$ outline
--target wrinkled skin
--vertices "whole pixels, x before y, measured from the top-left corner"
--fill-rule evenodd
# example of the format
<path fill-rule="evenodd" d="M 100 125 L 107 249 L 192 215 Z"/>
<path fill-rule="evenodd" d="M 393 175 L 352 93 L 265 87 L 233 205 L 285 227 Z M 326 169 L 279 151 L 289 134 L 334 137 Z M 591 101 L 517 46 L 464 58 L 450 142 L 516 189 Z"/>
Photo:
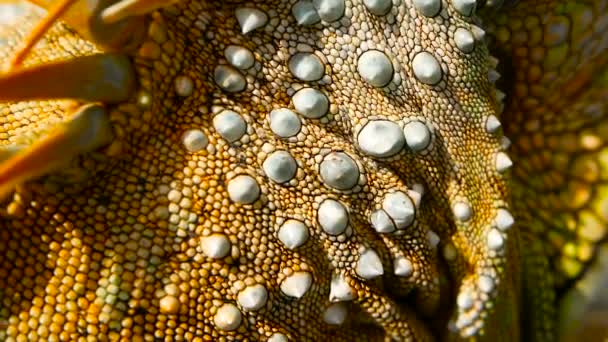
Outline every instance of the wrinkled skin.
<path fill-rule="evenodd" d="M 371 14 L 362 1 L 349 1 L 338 21 L 298 26 L 292 13 L 293 1 L 250 1 L 246 6 L 264 11 L 267 21 L 245 35 L 235 13 L 243 2 L 186 1 L 137 19 L 136 34 L 148 33 L 122 51 L 132 63 L 137 82 L 127 101 L 101 103 L 111 124 L 112 139 L 101 148 L 51 151 L 66 156 L 29 180 L 19 183 L 2 204 L 0 219 L 0 301 L 1 338 L 8 340 L 280 340 L 280 336 L 292 340 L 460 340 L 548 341 L 569 338 L 557 313 L 569 307 L 567 294 L 583 282 L 605 245 L 608 219 L 608 116 L 608 34 L 608 11 L 604 2 L 593 0 L 587 3 L 547 1 L 509 3 L 500 8 L 480 8 L 474 17 L 464 16 L 448 1 L 433 19 L 420 14 L 411 1 L 395 1 L 387 15 Z M 1 103 L 0 143 L 5 147 L 36 145 L 71 120 L 76 108 L 89 101 L 68 99 Z M 57 23 L 23 63 L 26 68 L 108 51 L 106 44 L 82 38 L 80 28 Z M 362 146 L 362 129 L 375 120 L 390 121 L 402 129 L 416 119 L 429 127 L 430 144 L 418 152 L 409 141 L 391 157 L 372 156 Z M 282 139 L 271 126 L 270 112 L 283 107 L 297 112 L 294 94 L 304 86 L 321 90 L 330 105 L 320 119 L 298 114 L 301 127 L 296 135 Z M 393 193 L 404 194 L 415 208 L 414 219 L 396 232 L 379 233 L 370 218 Z M 32 11 L 0 27 L 0 58 L 7 60 L 41 16 Z M 392 62 L 394 76 L 379 88 L 364 79 L 357 63 L 366 50 L 380 50 Z M 323 160 L 330 151 L 344 152 L 355 164 L 355 184 L 337 190 L 323 173 Z M 348 211 L 348 228 L 338 234 L 328 233 L 319 209 L 326 199 L 338 200 Z M 324 68 L 321 80 L 300 80 L 290 66 L 294 54 L 313 51 Z M 277 150 L 289 151 L 298 168 L 285 183 L 274 181 L 264 163 Z M 422 50 L 439 60 L 441 79 L 430 85 L 422 81 L 413 61 Z M 226 139 L 215 120 L 225 109 L 236 112 L 247 126 L 237 139 Z M 289 247 L 278 232 L 288 219 L 301 221 L 309 232 L 298 247 Z M 242 70 L 228 65 L 225 49 L 232 44 L 251 50 L 256 63 Z M 236 199 L 235 192 L 252 188 L 236 181 L 246 174 L 260 191 L 248 204 Z M 457 28 L 465 28 L 475 40 L 471 51 L 457 46 L 454 36 Z M 249 309 L 243 295 L 256 286 L 267 294 L 258 307 Z M 333 302 L 332 279 L 340 276 L 351 294 Z M 298 297 L 294 294 L 293 274 L 310 276 L 311 283 Z M 197 149 L 186 137 L 194 129 L 209 140 Z M 41 84 L 59 88 L 63 80 L 42 78 Z M 503 128 L 488 130 L 490 116 L 499 118 Z M 401 261 L 409 261 L 409 273 L 395 272 Z M 218 80 L 218 69 L 231 76 L 231 83 Z M 514 164 L 510 171 L 502 159 L 507 152 Z M 516 219 L 514 224 L 505 224 L 504 211 Z M 363 257 L 370 249 L 378 258 L 371 261 Z M 225 253 L 209 251 L 227 245 Z M 391 140 L 385 132 L 375 139 Z M 495 69 L 504 76 L 495 81 Z M 360 271 L 365 267 L 381 274 Z M 462 215 L 463 203 L 470 215 Z"/>

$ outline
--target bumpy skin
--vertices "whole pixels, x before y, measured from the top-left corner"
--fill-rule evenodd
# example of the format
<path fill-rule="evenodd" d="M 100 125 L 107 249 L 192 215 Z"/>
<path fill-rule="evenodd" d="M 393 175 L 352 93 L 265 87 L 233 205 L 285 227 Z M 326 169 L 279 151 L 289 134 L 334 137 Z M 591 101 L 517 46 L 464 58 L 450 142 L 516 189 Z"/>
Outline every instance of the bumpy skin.
<path fill-rule="evenodd" d="M 394 0 L 387 15 L 372 14 L 362 1 L 351 0 L 337 21 L 298 26 L 292 13 L 293 1 L 186 1 L 146 16 L 147 36 L 131 56 L 139 84 L 129 102 L 107 105 L 115 140 L 106 148 L 79 156 L 47 176 L 19 185 L 3 205 L 0 224 L 0 318 L 8 324 L 0 333 L 5 340 L 281 340 L 425 340 L 474 338 L 481 340 L 555 340 L 559 297 L 583 276 L 606 236 L 608 167 L 605 148 L 608 75 L 605 67 L 608 17 L 604 2 L 584 3 L 524 2 L 481 13 L 487 24 L 458 12 L 452 2 L 443 2 L 440 14 L 429 19 L 409 1 Z M 66 119 L 78 103 L 72 100 L 2 103 L 0 141 L 5 146 L 30 144 Z M 360 130 L 373 120 L 388 120 L 402 127 L 417 119 L 429 127 L 432 141 L 420 152 L 407 146 L 389 158 L 372 157 L 360 147 Z M 281 138 L 270 128 L 270 112 L 283 108 L 294 109 L 293 95 L 304 86 L 323 92 L 331 104 L 323 117 L 315 119 L 299 115 L 302 129 L 291 138 Z M 58 22 L 24 63 L 28 66 L 98 53 L 100 49 Z M 378 233 L 369 221 L 390 194 L 405 193 L 416 206 L 414 221 L 395 233 Z M 337 190 L 320 174 L 322 160 L 331 151 L 343 151 L 357 164 L 357 184 L 345 190 Z M 393 64 L 394 76 L 386 86 L 375 87 L 364 80 L 357 68 L 360 56 L 367 50 L 381 50 Z M 336 199 L 348 209 L 349 223 L 344 232 L 333 236 L 323 228 L 318 209 L 325 199 Z M 277 150 L 288 151 L 297 162 L 297 171 L 289 181 L 280 184 L 270 179 L 263 162 Z M 323 78 L 307 82 L 296 78 L 288 64 L 298 52 L 313 52 L 323 64 Z M 0 29 L 0 37 L 6 40 L 0 56 L 8 58 L 39 16 L 31 13 Z M 223 110 L 235 111 L 246 123 L 246 133 L 230 143 L 212 122 Z M 441 80 L 435 84 L 424 84 L 415 72 L 414 57 L 423 50 L 431 53 L 441 66 Z M 289 248 L 279 237 L 279 228 L 288 218 L 303 222 L 309 237 L 298 248 Z M 253 203 L 236 202 L 232 185 L 244 174 L 255 180 L 260 192 Z M 485 125 L 491 115 L 499 117 L 513 144 L 510 154 L 515 163 L 512 182 L 501 160 L 508 145 L 500 130 L 489 132 Z M 235 13 L 241 7 L 260 9 L 267 17 L 261 26 L 245 35 Z M 244 71 L 229 65 L 225 50 L 235 44 L 253 52 L 255 64 Z M 367 280 L 357 269 L 367 251 L 374 250 L 381 262 L 383 274 Z M 268 294 L 257 309 L 247 309 L 238 296 L 261 284 Z M 352 292 L 347 301 L 330 302 L 332 277 L 342 275 Z M 300 299 L 288 295 L 293 274 L 311 276 L 312 282 Z M 466 52 L 455 43 L 456 28 L 465 28 L 474 38 L 474 48 Z M 209 142 L 194 152 L 184 134 L 190 130 L 201 130 Z M 227 252 L 213 258 L 209 235 L 229 240 Z M 497 84 L 507 95 L 505 104 L 493 83 L 497 56 L 504 76 Z M 394 274 L 394 265 L 405 257 L 412 267 L 406 276 Z M 500 210 L 511 212 L 518 222 L 511 227 L 501 227 Z M 218 69 L 227 72 L 233 83 L 218 83 Z M 246 82 L 246 88 L 230 92 L 225 85 Z M 471 215 L 458 214 L 464 204 Z M 59 87 L 62 80 L 44 80 Z M 492 35 L 486 39 L 480 27 Z"/>

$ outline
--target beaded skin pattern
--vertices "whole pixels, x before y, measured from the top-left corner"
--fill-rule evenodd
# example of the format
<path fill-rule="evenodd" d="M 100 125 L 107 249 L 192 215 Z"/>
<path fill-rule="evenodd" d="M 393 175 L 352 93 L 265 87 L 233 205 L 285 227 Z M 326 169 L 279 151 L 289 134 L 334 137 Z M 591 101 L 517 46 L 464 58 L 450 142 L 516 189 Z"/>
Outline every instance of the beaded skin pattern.
<path fill-rule="evenodd" d="M 8 341 L 427 341 L 439 340 L 546 341 L 565 339 L 572 333 L 559 314 L 583 311 L 583 300 L 571 294 L 582 284 L 593 294 L 600 281 L 586 281 L 606 249 L 608 223 L 608 3 L 604 0 L 536 0 L 504 3 L 469 0 L 294 0 L 212 1 L 110 0 L 78 1 L 60 10 L 65 1 L 33 0 L 43 11 L 28 4 L 0 6 L 0 59 L 6 62 L 0 81 L 0 339 Z M 45 19 L 49 22 L 38 38 L 32 38 Z"/>

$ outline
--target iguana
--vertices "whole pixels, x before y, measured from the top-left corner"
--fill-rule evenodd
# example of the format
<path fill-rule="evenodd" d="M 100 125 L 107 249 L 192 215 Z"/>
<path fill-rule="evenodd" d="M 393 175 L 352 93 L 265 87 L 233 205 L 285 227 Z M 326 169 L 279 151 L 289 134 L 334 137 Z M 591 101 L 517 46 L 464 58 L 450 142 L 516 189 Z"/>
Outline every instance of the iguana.
<path fill-rule="evenodd" d="M 586 297 L 600 290 L 608 226 L 608 67 L 608 4 L 604 0 L 577 1 L 369 0 L 170 1 L 152 0 L 34 0 L 45 12 L 26 4 L 1 6 L 0 59 L 6 64 L 0 77 L 0 237 L 0 339 L 8 341 L 278 341 L 431 340 L 543 341 L 566 340 L 577 332 L 569 315 L 585 309 Z M 599 316 L 594 339 L 606 334 L 606 318 Z"/>

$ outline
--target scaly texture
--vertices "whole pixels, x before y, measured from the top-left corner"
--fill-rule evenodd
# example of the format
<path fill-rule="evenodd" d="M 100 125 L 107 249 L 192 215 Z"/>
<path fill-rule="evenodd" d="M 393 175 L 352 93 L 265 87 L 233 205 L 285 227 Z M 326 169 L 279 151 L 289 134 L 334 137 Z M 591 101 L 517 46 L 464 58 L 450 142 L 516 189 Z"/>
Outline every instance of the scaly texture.
<path fill-rule="evenodd" d="M 104 105 L 114 136 L 108 147 L 84 152 L 52 168 L 48 175 L 19 184 L 3 205 L 0 224 L 0 318 L 8 323 L 0 336 L 7 340 L 294 340 L 422 340 L 475 338 L 485 340 L 555 340 L 559 298 L 584 274 L 606 237 L 606 105 L 606 5 L 600 1 L 588 3 L 524 2 L 481 13 L 487 26 L 475 15 L 475 2 L 339 0 L 277 1 L 185 1 L 145 16 L 146 36 L 129 55 L 139 83 L 129 101 Z M 71 113 L 88 101 L 81 99 L 2 103 L 0 139 L 4 147 L 28 151 L 35 141 L 53 135 L 58 124 L 74 122 Z M 88 42 L 63 23 L 57 23 L 24 61 L 24 68 L 98 54 L 107 47 L 95 33 Z M 1 57 L 8 59 L 39 16 L 24 13 L 19 21 L 0 28 Z M 500 121 L 514 144 L 510 159 Z M 61 87 L 62 79 L 41 79 L 44 85 Z M 508 181 L 512 158 L 516 162 L 513 182 Z M 482 26 L 492 33 L 488 45 Z"/>

